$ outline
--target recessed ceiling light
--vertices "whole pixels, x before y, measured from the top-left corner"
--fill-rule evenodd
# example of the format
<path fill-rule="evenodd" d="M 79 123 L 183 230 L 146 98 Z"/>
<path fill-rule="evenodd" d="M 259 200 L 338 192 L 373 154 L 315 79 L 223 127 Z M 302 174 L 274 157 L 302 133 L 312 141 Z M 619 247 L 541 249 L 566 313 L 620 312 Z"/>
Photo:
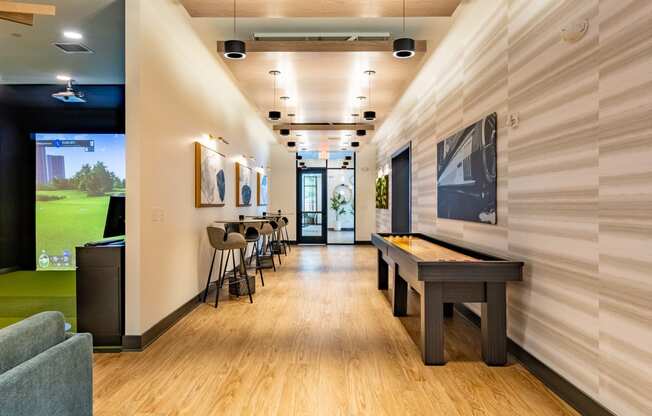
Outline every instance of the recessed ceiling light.
<path fill-rule="evenodd" d="M 81 33 L 73 31 L 64 31 L 63 34 L 64 37 L 69 39 L 78 40 L 82 39 L 83 37 L 83 35 Z"/>
<path fill-rule="evenodd" d="M 60 74 L 56 76 L 56 79 L 60 81 L 66 81 L 66 82 L 71 80 L 72 79 L 71 77 L 67 75 Z"/>

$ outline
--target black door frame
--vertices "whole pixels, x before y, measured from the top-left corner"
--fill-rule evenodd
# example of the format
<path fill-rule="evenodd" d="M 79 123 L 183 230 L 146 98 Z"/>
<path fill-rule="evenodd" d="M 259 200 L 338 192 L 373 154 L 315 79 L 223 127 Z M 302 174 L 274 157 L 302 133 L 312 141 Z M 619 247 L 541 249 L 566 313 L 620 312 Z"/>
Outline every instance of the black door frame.
<path fill-rule="evenodd" d="M 297 215 L 296 228 L 297 244 L 326 244 L 327 242 L 327 188 L 327 168 L 306 168 L 302 169 L 297 167 L 296 196 L 296 211 Z M 322 223 L 322 232 L 320 237 L 309 236 L 307 237 L 302 235 L 303 202 L 302 199 L 302 175 L 311 173 L 320 173 L 322 178 L 322 196 L 321 211 L 314 211 L 321 213 Z"/>
<path fill-rule="evenodd" d="M 407 151 L 408 161 L 408 233 L 412 231 L 412 186 L 411 163 L 412 159 L 411 148 L 411 140 L 408 143 L 400 148 L 391 155 L 392 177 L 392 181 L 391 185 L 392 189 L 392 199 L 395 192 L 393 192 L 394 185 L 393 181 L 394 171 L 393 165 L 394 159 L 401 155 Z M 392 225 L 391 223 L 392 232 L 394 232 L 394 205 L 393 200 L 390 207 L 392 213 L 391 218 Z"/>

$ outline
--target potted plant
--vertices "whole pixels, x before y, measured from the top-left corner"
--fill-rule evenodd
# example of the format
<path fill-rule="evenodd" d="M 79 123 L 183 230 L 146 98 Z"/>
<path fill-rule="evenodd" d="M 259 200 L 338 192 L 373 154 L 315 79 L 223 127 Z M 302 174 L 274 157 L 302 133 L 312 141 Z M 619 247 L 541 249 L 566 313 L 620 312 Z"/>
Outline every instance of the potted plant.
<path fill-rule="evenodd" d="M 340 216 L 348 212 L 346 205 L 347 203 L 343 195 L 337 193 L 331 197 L 330 202 L 330 206 L 334 211 L 336 215 L 336 221 L 334 229 L 337 231 L 341 230 Z"/>

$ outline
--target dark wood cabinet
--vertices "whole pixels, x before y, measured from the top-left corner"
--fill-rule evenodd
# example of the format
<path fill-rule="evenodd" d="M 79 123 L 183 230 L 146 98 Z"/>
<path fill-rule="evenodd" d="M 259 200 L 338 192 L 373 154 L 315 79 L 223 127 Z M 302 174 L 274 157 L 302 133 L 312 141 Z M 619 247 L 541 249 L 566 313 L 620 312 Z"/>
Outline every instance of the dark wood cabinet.
<path fill-rule="evenodd" d="M 76 260 L 77 264 L 76 283 L 77 326 L 77 332 L 90 332 L 93 336 L 93 346 L 107 347 L 108 346 L 121 347 L 124 333 L 125 319 L 124 295 L 125 291 L 125 247 L 124 242 L 114 242 L 103 245 L 91 245 L 76 248 Z"/>

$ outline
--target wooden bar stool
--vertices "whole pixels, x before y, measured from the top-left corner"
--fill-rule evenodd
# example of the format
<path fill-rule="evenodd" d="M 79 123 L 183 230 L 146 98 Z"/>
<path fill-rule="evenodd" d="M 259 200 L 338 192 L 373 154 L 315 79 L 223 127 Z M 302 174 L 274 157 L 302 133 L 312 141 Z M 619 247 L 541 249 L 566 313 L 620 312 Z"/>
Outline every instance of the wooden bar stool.
<path fill-rule="evenodd" d="M 249 283 L 249 279 L 244 262 L 244 250 L 247 246 L 247 242 L 242 234 L 235 232 L 227 233 L 225 229 L 219 227 L 209 226 L 207 230 L 209 241 L 214 250 L 203 299 L 205 302 L 211 281 L 212 273 L 216 256 L 218 249 L 221 253 L 220 257 L 219 276 L 217 286 L 215 304 L 216 309 L 218 305 L 219 295 L 219 290 L 222 288 L 228 265 L 229 258 L 231 255 L 233 268 L 233 279 L 229 280 L 228 285 L 237 284 L 245 280 L 250 302 L 251 304 L 253 300 Z M 235 259 L 235 251 L 240 250 L 240 266 L 236 268 Z M 224 251 L 228 251 L 226 260 L 223 271 L 222 268 Z"/>

